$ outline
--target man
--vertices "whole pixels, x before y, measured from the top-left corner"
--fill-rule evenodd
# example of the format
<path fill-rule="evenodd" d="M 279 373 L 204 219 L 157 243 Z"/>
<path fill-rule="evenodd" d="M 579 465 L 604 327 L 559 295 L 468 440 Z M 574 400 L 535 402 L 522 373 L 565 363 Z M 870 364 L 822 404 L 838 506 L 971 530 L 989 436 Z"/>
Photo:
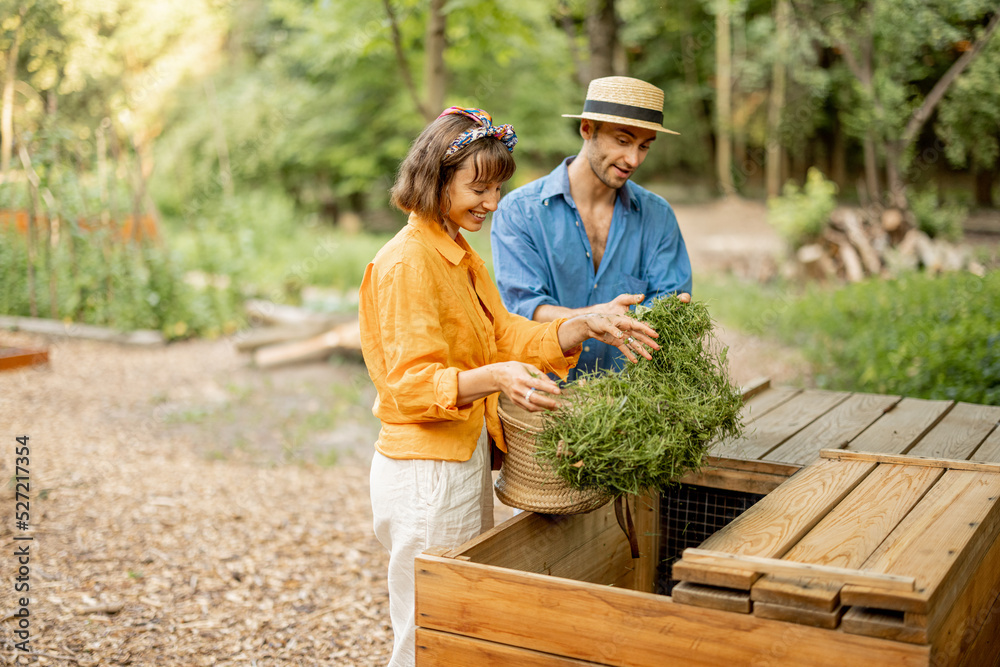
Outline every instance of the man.
<path fill-rule="evenodd" d="M 650 84 L 629 77 L 606 77 L 591 81 L 582 115 L 563 115 L 579 119 L 583 144 L 579 155 L 567 158 L 548 175 L 516 190 L 504 197 L 493 217 L 491 237 L 495 276 L 505 305 L 510 311 L 540 322 L 586 313 L 622 314 L 633 306 L 672 293 L 689 302 L 692 282 L 688 253 L 672 208 L 664 199 L 628 180 L 644 160 L 658 133 L 678 134 L 662 126 L 663 91 Z M 579 363 L 568 379 L 596 369 L 621 369 L 623 359 L 617 349 L 592 339 L 585 342 Z"/>

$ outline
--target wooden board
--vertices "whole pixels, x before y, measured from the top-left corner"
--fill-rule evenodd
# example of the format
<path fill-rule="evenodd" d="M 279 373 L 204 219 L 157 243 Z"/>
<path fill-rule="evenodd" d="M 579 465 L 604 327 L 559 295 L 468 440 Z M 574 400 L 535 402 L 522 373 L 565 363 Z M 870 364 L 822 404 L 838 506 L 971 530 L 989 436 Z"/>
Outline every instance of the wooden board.
<path fill-rule="evenodd" d="M 728 458 L 755 459 L 763 457 L 821 416 L 848 398 L 850 393 L 815 390 L 807 390 L 801 392 L 762 415 L 755 417 L 751 426 L 743 437 L 712 446 L 711 455 Z M 759 397 L 767 397 L 767 392 Z"/>
<path fill-rule="evenodd" d="M 421 628 L 416 629 L 416 663 L 422 667 L 453 667 L 486 666 L 506 667 L 513 665 L 520 667 L 578 667 L 597 666 L 598 663 L 562 657 L 449 633 Z"/>
<path fill-rule="evenodd" d="M 153 330 L 144 330 L 122 331 L 110 328 L 52 319 L 14 316 L 0 316 L 0 328 L 65 338 L 92 340 L 142 347 L 159 347 L 165 345 L 165 340 L 161 332 Z"/>
<path fill-rule="evenodd" d="M 587 514 L 567 515 L 547 515 L 525 512 L 518 515 L 451 552 L 475 562 L 485 562 L 505 568 L 565 577 L 639 590 L 652 591 L 656 584 L 656 571 L 659 548 L 659 512 L 658 495 L 630 499 L 640 550 L 640 559 L 632 559 L 626 536 L 616 521 L 612 502 Z M 502 532 L 504 540 L 494 539 Z"/>
<path fill-rule="evenodd" d="M 841 591 L 842 604 L 924 614 L 928 614 L 936 607 L 949 608 L 965 577 L 969 576 L 1000 530 L 1000 474 L 961 470 L 948 470 L 866 561 L 862 568 L 881 572 L 913 575 L 917 581 L 917 588 L 911 593 L 877 591 L 860 586 L 846 585 Z"/>
<path fill-rule="evenodd" d="M 779 559 L 875 468 L 875 462 L 856 461 L 844 466 L 843 462 L 821 461 L 793 475 L 786 483 L 754 505 L 752 511 L 745 512 L 701 544 L 702 549 L 742 555 Z M 752 572 L 687 563 L 682 559 L 673 565 L 672 579 L 748 591 L 759 575 Z"/>
<path fill-rule="evenodd" d="M 799 466 L 787 466 L 782 463 L 782 470 L 775 466 L 775 472 L 767 472 L 756 470 L 750 470 L 739 467 L 730 467 L 727 463 L 742 463 L 732 459 L 722 459 L 723 463 L 705 466 L 696 472 L 689 472 L 676 481 L 681 484 L 728 490 L 761 495 L 766 495 L 782 484 L 789 476 L 798 470 Z"/>
<path fill-rule="evenodd" d="M 826 448 L 843 448 L 854 438 L 881 417 L 900 401 L 900 397 L 858 393 L 854 394 L 814 421 L 766 455 L 767 459 L 804 465 L 815 460 L 818 450 Z"/>
<path fill-rule="evenodd" d="M 857 451 L 902 454 L 934 427 L 953 406 L 953 401 L 939 401 L 910 398 L 904 398 L 848 444 L 847 449 Z"/>
<path fill-rule="evenodd" d="M 480 563 L 423 555 L 416 560 L 416 617 L 420 626 L 511 646 L 609 665 L 629 665 L 633 667 L 662 667 L 666 655 L 676 664 L 692 665 L 751 664 L 762 657 L 818 666 L 852 664 L 906 666 L 928 665 L 929 647 L 893 642 L 738 614 L 674 603 L 669 597 L 602 586 L 531 573 L 513 571 Z M 553 614 L 554 605 L 566 612 Z"/>
<path fill-rule="evenodd" d="M 689 582 L 681 582 L 672 587 L 671 594 L 674 602 L 736 613 L 750 613 L 752 609 L 752 603 L 748 592 L 697 584 Z"/>
<path fill-rule="evenodd" d="M 944 610 L 943 618 L 930 618 L 927 631 L 933 643 L 935 656 L 942 663 L 954 662 L 957 657 L 977 653 L 973 647 L 985 631 L 988 635 L 992 629 L 993 636 L 992 647 L 997 650 L 1000 640 L 1000 577 L 996 576 L 1000 569 L 1000 539 L 997 539 L 980 563 L 976 571 L 968 580 L 963 590 L 948 610 Z M 986 659 L 969 664 L 987 664 Z M 979 644 L 987 646 L 992 642 L 986 641 Z M 1000 660 L 1000 653 L 993 653 L 996 657 Z"/>
<path fill-rule="evenodd" d="M 40 365 L 48 363 L 49 359 L 48 351 L 44 350 L 32 350 L 20 348 L 0 347 L 0 371 L 6 371 L 29 366 Z"/>
<path fill-rule="evenodd" d="M 783 556 L 790 561 L 848 568 L 859 568 L 943 473 L 943 469 L 896 465 L 880 465 L 873 471 L 802 539 Z M 793 579 L 768 575 L 754 585 L 751 595 L 752 600 L 822 612 L 833 612 L 839 605 L 840 583 L 807 578 Z"/>
<path fill-rule="evenodd" d="M 952 459 L 968 459 L 990 433 L 1000 417 L 1000 406 L 977 405 L 966 403 L 957 403 L 949 413 L 907 453 L 912 455 Z"/>
<path fill-rule="evenodd" d="M 994 429 L 971 457 L 970 459 L 976 461 L 988 461 L 995 462 L 1000 461 L 1000 427 L 995 427 Z"/>
<path fill-rule="evenodd" d="M 807 625 L 819 628 L 833 629 L 838 627 L 843 610 L 840 606 L 831 611 L 822 611 L 756 601 L 753 604 L 753 614 L 761 618 L 772 619 L 782 621 Z"/>
<path fill-rule="evenodd" d="M 802 390 L 789 387 L 779 387 L 775 388 L 770 388 L 766 391 L 757 393 L 750 395 L 746 398 L 746 403 L 743 409 L 743 414 L 745 418 L 756 419 L 798 395 Z"/>

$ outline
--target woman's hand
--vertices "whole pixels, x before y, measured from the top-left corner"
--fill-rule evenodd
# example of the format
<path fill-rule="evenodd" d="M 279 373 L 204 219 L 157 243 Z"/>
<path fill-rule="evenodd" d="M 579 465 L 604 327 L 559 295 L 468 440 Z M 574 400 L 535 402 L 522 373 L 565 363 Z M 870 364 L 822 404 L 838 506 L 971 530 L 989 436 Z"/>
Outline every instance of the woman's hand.
<path fill-rule="evenodd" d="M 572 318 L 564 323 L 559 329 L 559 340 L 565 352 L 589 338 L 594 338 L 621 350 L 630 362 L 637 362 L 636 352 L 648 360 L 651 356 L 647 347 L 657 351 L 661 347 L 653 340 L 659 336 L 652 328 L 636 319 L 623 315 L 588 314 Z"/>
<path fill-rule="evenodd" d="M 532 412 L 556 409 L 559 404 L 553 396 L 561 393 L 560 387 L 544 373 L 532 365 L 514 361 L 493 364 L 489 366 L 501 391 L 506 394 L 518 405 Z"/>

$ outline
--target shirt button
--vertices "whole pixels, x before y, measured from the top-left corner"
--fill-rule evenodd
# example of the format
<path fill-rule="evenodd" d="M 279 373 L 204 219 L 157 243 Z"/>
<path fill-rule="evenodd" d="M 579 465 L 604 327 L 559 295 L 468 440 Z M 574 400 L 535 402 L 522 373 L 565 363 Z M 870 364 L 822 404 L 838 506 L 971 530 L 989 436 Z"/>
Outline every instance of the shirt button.
<path fill-rule="evenodd" d="M 543 205 L 546 206 L 550 205 L 549 204 L 549 200 L 547 199 L 543 201 Z"/>
<path fill-rule="evenodd" d="M 594 289 L 596 289 L 598 286 L 596 282 L 594 285 Z"/>
<path fill-rule="evenodd" d="M 588 252 L 587 251 L 586 255 L 589 259 L 591 256 L 592 255 Z"/>
<path fill-rule="evenodd" d="M 585 352 L 589 352 L 590 351 L 590 347 L 589 346 L 585 346 L 584 349 Z"/>

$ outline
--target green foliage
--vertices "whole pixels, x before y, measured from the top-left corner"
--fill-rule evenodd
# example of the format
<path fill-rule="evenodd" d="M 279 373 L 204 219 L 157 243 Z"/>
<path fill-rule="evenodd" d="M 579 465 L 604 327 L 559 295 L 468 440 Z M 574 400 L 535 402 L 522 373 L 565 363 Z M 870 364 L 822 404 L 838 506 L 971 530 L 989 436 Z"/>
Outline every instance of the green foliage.
<path fill-rule="evenodd" d="M 629 366 L 620 373 L 596 374 L 565 386 L 565 406 L 544 416 L 543 432 L 537 437 L 537 457 L 575 488 L 598 489 L 610 495 L 633 494 L 667 487 L 687 471 L 699 468 L 711 442 L 740 435 L 741 391 L 730 383 L 725 362 L 726 351 L 712 344 L 712 321 L 704 303 L 684 304 L 674 297 L 657 299 L 652 306 L 637 313 L 637 317 L 658 331 L 661 350 L 652 352 L 652 359 Z"/>
<path fill-rule="evenodd" d="M 793 315 L 809 335 L 805 350 L 814 361 L 823 360 L 823 370 L 816 379 L 821 386 L 935 399 L 946 399 L 1000 405 L 1000 337 L 996 324 L 1000 319 L 1000 272 L 993 272 L 982 278 L 969 274 L 948 274 L 937 278 L 922 274 L 912 274 L 893 281 L 871 281 L 799 301 Z"/>
<path fill-rule="evenodd" d="M 812 365 L 816 383 L 824 388 L 1000 405 L 1000 336 L 996 324 L 1000 319 L 1000 272 L 992 271 L 982 278 L 968 273 L 952 273 L 935 276 L 915 272 L 893 280 L 872 280 L 832 290 L 813 285 L 801 293 L 746 284 L 701 282 L 701 295 L 709 294 L 715 313 L 748 333 L 775 339 L 802 349 Z"/>
<path fill-rule="evenodd" d="M 792 182 L 786 183 L 782 196 L 770 198 L 767 203 L 768 213 L 767 220 L 792 247 L 796 248 L 813 240 L 821 234 L 826 225 L 830 215 L 836 206 L 835 196 L 837 189 L 835 184 L 825 179 L 822 173 L 816 168 L 809 168 L 805 185 L 801 189 Z"/>
<path fill-rule="evenodd" d="M 968 209 L 962 205 L 953 203 L 945 204 L 940 203 L 937 193 L 933 190 L 918 190 L 911 193 L 909 197 L 909 204 L 916 219 L 918 228 L 933 238 L 942 238 L 951 241 L 960 241 L 963 235 L 963 225 L 968 213 Z"/>
<path fill-rule="evenodd" d="M 28 244 L 25 235 L 10 228 L 0 229 L 0 280 L 5 287 L 0 292 L 0 314 L 30 316 L 33 291 L 38 316 L 55 317 L 66 321 L 112 327 L 119 330 L 154 329 L 162 331 L 167 338 L 180 338 L 195 335 L 212 337 L 236 331 L 241 297 L 233 287 L 196 287 L 186 282 L 184 269 L 177 256 L 152 243 L 140 244 L 118 241 L 105 231 L 73 232 L 71 239 L 51 249 L 51 270 L 47 269 L 45 252 L 36 250 L 33 254 L 34 290 L 28 278 Z"/>

